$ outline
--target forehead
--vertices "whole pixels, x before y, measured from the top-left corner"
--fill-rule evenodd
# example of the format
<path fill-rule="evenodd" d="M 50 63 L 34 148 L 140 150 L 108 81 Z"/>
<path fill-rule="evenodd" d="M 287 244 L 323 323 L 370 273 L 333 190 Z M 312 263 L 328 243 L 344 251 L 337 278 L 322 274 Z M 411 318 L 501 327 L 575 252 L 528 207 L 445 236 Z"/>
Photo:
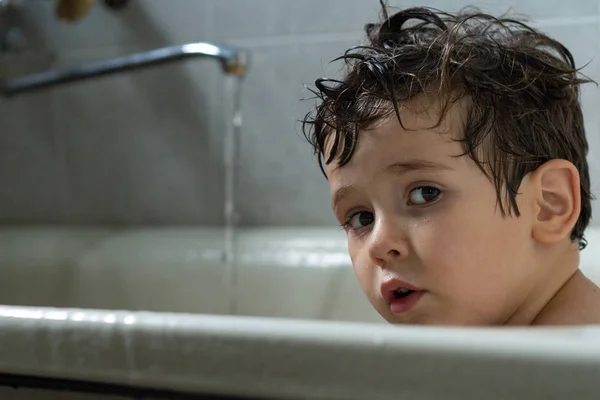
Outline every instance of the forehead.
<path fill-rule="evenodd" d="M 366 172 L 375 170 L 383 165 L 388 165 L 399 162 L 409 162 L 414 159 L 439 162 L 445 159 L 454 159 L 463 152 L 460 144 L 455 140 L 462 137 L 467 109 L 467 104 L 465 100 L 460 100 L 453 103 L 444 111 L 444 103 L 440 100 L 421 97 L 401 106 L 400 111 L 401 124 L 398 120 L 394 112 L 388 117 L 379 121 L 369 129 L 360 132 L 357 145 L 350 161 L 345 165 L 340 167 L 336 159 L 326 166 L 326 174 L 330 181 L 353 171 Z M 326 158 L 330 154 L 334 139 L 333 133 L 326 142 Z"/>

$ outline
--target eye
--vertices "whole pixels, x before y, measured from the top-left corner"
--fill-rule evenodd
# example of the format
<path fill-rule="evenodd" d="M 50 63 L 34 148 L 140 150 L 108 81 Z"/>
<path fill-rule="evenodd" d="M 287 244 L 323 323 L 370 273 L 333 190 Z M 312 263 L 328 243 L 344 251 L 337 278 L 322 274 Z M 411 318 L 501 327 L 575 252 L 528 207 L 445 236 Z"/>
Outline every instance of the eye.
<path fill-rule="evenodd" d="M 343 226 L 347 230 L 353 230 L 360 229 L 369 225 L 374 222 L 374 217 L 373 213 L 369 212 L 361 211 L 363 212 L 357 212 L 351 215 Z"/>
<path fill-rule="evenodd" d="M 409 198 L 409 204 L 414 205 L 425 205 L 437 199 L 442 191 L 432 186 L 420 186 L 410 191 Z"/>

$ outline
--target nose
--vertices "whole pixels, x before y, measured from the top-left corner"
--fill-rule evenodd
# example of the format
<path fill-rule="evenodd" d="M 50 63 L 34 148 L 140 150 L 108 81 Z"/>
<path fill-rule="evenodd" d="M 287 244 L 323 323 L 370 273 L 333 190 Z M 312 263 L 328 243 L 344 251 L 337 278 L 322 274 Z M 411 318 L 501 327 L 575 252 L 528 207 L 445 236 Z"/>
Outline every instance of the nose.
<path fill-rule="evenodd" d="M 371 234 L 368 251 L 372 262 L 376 265 L 383 267 L 392 262 L 404 259 L 409 255 L 409 245 L 406 233 L 400 223 L 387 219 L 381 219 L 376 222 Z"/>

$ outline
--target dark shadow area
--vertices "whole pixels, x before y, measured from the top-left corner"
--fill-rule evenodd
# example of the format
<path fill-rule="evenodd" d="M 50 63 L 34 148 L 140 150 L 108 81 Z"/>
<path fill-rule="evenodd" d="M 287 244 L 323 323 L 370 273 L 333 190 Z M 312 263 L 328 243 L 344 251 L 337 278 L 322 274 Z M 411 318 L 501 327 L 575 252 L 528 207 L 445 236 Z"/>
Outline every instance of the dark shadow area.
<path fill-rule="evenodd" d="M 168 390 L 135 387 L 131 386 L 72 380 L 48 378 L 43 378 L 30 376 L 6 374 L 0 374 L 0 386 L 11 387 L 16 392 L 22 389 L 41 389 L 56 392 L 61 392 L 87 394 L 99 394 L 109 396 L 122 396 L 137 400 L 243 400 L 259 400 L 260 398 L 246 396 L 242 397 L 226 395 L 212 394 L 208 393 L 204 394 L 184 393 Z"/>

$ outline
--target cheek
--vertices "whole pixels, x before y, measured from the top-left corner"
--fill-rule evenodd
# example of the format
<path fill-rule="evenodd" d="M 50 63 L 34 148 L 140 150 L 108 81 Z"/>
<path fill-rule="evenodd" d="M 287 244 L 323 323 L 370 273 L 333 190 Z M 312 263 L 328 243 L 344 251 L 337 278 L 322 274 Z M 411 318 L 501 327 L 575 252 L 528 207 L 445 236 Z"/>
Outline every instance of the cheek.
<path fill-rule="evenodd" d="M 457 209 L 431 220 L 429 224 L 419 226 L 413 234 L 415 251 L 427 273 L 444 291 L 456 293 L 463 292 L 475 297 L 491 295 L 490 291 L 502 292 L 514 280 L 518 279 L 519 270 L 525 267 L 527 238 L 528 234 L 523 221 L 513 216 L 503 218 L 498 210 L 495 214 L 494 207 L 485 207 L 479 206 Z"/>
<path fill-rule="evenodd" d="M 494 324 L 507 319 L 521 300 L 518 295 L 525 292 L 523 285 L 527 285 L 531 280 L 524 275 L 525 269 L 522 247 L 519 236 L 507 223 L 493 219 L 485 221 L 472 219 L 463 221 L 460 225 L 446 226 L 439 224 L 422 227 L 415 245 L 415 252 L 419 258 L 423 281 L 432 293 L 431 308 L 437 322 L 446 320 L 452 323 L 477 324 Z"/>
<path fill-rule="evenodd" d="M 351 259 L 355 274 L 360 285 L 363 291 L 370 300 L 376 296 L 376 290 L 375 286 L 376 272 L 377 268 L 372 265 L 365 246 L 355 243 L 349 239 L 348 244 L 349 254 Z"/>

